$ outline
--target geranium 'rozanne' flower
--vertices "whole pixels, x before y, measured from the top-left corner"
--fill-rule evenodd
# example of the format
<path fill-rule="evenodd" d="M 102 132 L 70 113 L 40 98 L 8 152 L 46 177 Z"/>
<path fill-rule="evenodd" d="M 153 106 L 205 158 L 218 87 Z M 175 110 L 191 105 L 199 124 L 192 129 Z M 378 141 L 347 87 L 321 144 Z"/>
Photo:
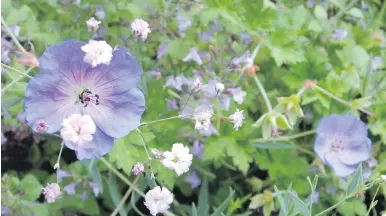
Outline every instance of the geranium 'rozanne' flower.
<path fill-rule="evenodd" d="M 163 213 L 168 209 L 170 208 L 170 205 L 173 201 L 173 195 L 167 188 L 158 186 L 148 191 L 145 196 L 145 200 L 144 205 L 149 209 L 150 213 L 154 216 L 158 214 L 159 213 Z"/>
<path fill-rule="evenodd" d="M 317 137 L 314 144 L 314 149 L 319 158 L 333 169 L 336 175 L 340 177 L 345 177 L 355 172 L 356 169 L 359 164 L 366 161 L 371 158 L 371 148 L 372 144 L 371 140 L 367 137 L 368 133 L 366 124 L 353 115 L 350 114 L 342 115 L 333 114 L 322 119 L 319 124 L 316 131 Z"/>
<path fill-rule="evenodd" d="M 192 171 L 194 172 L 189 172 L 187 176 L 185 177 L 184 182 L 185 182 L 190 184 L 192 189 L 194 189 L 198 187 L 201 183 L 201 181 L 199 177 L 196 172 Z"/>
<path fill-rule="evenodd" d="M 247 93 L 243 91 L 241 87 L 237 87 L 239 88 L 228 88 L 227 91 L 228 92 L 232 95 L 234 100 L 239 104 L 242 104 L 244 101 L 245 96 L 246 98 Z"/>
<path fill-rule="evenodd" d="M 43 189 L 43 193 L 48 203 L 52 203 L 62 195 L 62 193 L 58 184 L 56 183 L 52 183 L 50 184 L 46 184 L 48 185 L 44 188 Z"/>
<path fill-rule="evenodd" d="M 136 37 L 140 37 L 143 39 L 141 40 L 146 40 L 148 35 L 151 31 L 147 22 L 142 19 L 135 19 L 131 24 L 132 31 L 134 36 Z"/>
<path fill-rule="evenodd" d="M 202 65 L 202 61 L 200 56 L 199 55 L 197 51 L 198 51 L 198 48 L 196 47 L 192 47 L 194 48 L 190 48 L 190 50 L 188 54 L 183 59 L 184 62 L 191 61 L 195 61 L 198 65 Z"/>
<path fill-rule="evenodd" d="M 348 34 L 348 30 L 346 28 L 342 28 L 340 29 L 336 29 L 333 34 L 332 37 L 341 41 L 342 41 L 346 38 Z"/>
<path fill-rule="evenodd" d="M 170 151 L 163 152 L 163 157 L 164 157 L 161 162 L 164 166 L 171 170 L 174 170 L 177 174 L 179 176 L 184 173 L 188 171 L 191 164 L 192 163 L 193 155 L 189 153 L 189 148 L 180 143 L 174 143 L 172 149 L 171 153 Z"/>
<path fill-rule="evenodd" d="M 40 58 L 40 73 L 29 81 L 25 93 L 24 113 L 28 124 L 36 131 L 35 124 L 38 120 L 44 120 L 49 126 L 45 132 L 54 133 L 61 129 L 63 120 L 69 118 L 74 114 L 83 115 L 89 115 L 96 127 L 91 140 L 81 145 L 69 139 L 64 142 L 66 146 L 76 151 L 78 159 L 85 159 L 98 158 L 110 151 L 116 138 L 124 137 L 131 131 L 138 127 L 142 115 L 145 109 L 145 101 L 143 93 L 136 86 L 141 78 L 141 70 L 139 64 L 126 49 L 122 47 L 114 51 L 113 56 L 109 65 L 103 64 L 93 67 L 83 61 L 85 53 L 80 49 L 86 43 L 74 40 L 69 40 L 62 43 L 48 48 Z M 66 127 L 70 127 L 73 122 L 67 122 Z"/>
<path fill-rule="evenodd" d="M 243 123 L 245 118 L 243 114 L 243 110 L 239 111 L 241 110 L 237 109 L 236 112 L 229 116 L 230 121 L 233 123 L 234 127 L 234 128 L 236 131 L 241 127 Z"/>
<path fill-rule="evenodd" d="M 113 56 L 112 52 L 113 50 L 111 46 L 104 41 L 100 41 L 90 40 L 88 44 L 81 46 L 81 50 L 85 52 L 86 54 L 83 59 L 84 61 L 85 62 L 89 64 L 93 67 L 95 67 L 100 64 L 104 64 L 109 65 L 111 60 Z"/>

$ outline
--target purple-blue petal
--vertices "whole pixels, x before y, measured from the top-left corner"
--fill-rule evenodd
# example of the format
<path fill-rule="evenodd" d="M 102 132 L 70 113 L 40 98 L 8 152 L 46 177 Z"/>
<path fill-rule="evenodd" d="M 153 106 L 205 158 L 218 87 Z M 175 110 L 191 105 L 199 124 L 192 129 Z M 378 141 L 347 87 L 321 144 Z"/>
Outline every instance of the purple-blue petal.
<path fill-rule="evenodd" d="M 75 151 L 78 159 L 80 160 L 87 159 L 96 159 L 106 154 L 111 151 L 112 148 L 114 143 L 114 138 L 105 134 L 103 131 L 98 128 L 97 128 L 96 132 L 93 135 L 93 140 L 89 142 L 88 142 L 82 146 L 76 144 L 69 141 L 65 142 L 65 145 L 69 148 Z"/>
<path fill-rule="evenodd" d="M 354 173 L 357 168 L 357 165 L 348 165 L 341 162 L 339 158 L 339 153 L 333 152 L 331 152 L 325 155 L 325 156 L 327 164 L 334 170 L 335 175 L 341 177 L 345 177 L 353 173 Z"/>
<path fill-rule="evenodd" d="M 51 133 L 58 131 L 61 127 L 62 119 L 74 113 L 79 113 L 82 106 L 76 106 L 75 104 L 76 98 L 72 96 L 70 91 L 66 90 L 67 83 L 52 74 L 45 73 L 41 73 L 29 81 L 25 93 L 25 99 L 24 110 L 25 118 L 30 127 L 35 130 L 35 125 L 37 121 L 42 120 L 46 122 L 48 126 L 46 132 Z"/>
<path fill-rule="evenodd" d="M 141 117 L 145 109 L 145 99 L 144 95 L 141 90 L 135 88 L 124 92 L 120 92 L 106 96 L 101 96 L 99 105 L 92 104 L 85 112 L 91 115 L 96 125 L 104 132 L 108 135 L 115 138 L 119 138 L 125 136 L 130 132 L 138 127 L 140 123 Z"/>
<path fill-rule="evenodd" d="M 353 146 L 345 148 L 340 152 L 339 157 L 341 162 L 348 165 L 354 165 L 369 160 L 371 157 L 371 144 L 372 144 L 371 140 L 367 138 L 367 139 L 362 142 L 363 143 L 356 146 Z"/>

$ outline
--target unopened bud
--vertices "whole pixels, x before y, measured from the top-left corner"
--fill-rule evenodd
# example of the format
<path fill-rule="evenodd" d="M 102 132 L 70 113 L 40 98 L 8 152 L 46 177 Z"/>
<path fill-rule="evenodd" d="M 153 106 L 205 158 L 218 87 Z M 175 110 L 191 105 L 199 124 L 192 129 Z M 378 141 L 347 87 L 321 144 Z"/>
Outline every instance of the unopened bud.
<path fill-rule="evenodd" d="M 217 92 L 217 94 L 223 93 L 221 92 L 223 91 L 225 87 L 224 86 L 221 82 L 217 82 L 219 83 L 216 83 L 215 87 L 215 91 Z"/>

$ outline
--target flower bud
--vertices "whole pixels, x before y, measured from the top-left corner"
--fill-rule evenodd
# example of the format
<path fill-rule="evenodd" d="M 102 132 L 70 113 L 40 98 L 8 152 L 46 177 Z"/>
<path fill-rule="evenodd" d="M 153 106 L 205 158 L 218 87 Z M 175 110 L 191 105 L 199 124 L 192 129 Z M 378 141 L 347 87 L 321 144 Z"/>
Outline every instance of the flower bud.
<path fill-rule="evenodd" d="M 225 87 L 224 86 L 221 82 L 219 82 L 215 85 L 215 89 L 218 95 L 219 94 L 223 92 L 221 91 L 223 91 Z"/>
<path fill-rule="evenodd" d="M 143 171 L 144 173 L 144 167 L 143 163 L 137 162 L 133 168 L 132 170 L 133 174 L 137 176 L 138 175 L 142 173 Z"/>

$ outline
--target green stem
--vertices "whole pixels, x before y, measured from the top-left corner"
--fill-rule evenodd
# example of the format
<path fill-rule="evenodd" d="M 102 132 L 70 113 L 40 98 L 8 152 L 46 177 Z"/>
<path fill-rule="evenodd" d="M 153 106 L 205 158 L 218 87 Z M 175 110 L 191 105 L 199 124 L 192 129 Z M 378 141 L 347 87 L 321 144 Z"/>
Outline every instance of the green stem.
<path fill-rule="evenodd" d="M 318 90 L 324 94 L 343 104 L 351 108 L 353 108 L 353 107 L 352 103 L 340 98 L 336 96 L 324 89 L 317 85 L 314 85 L 313 88 Z M 361 107 L 359 107 L 355 109 L 357 109 L 370 116 L 373 116 L 373 113 L 370 112 Z"/>
<path fill-rule="evenodd" d="M 180 115 L 176 116 L 175 116 L 162 119 L 156 120 L 149 122 L 141 123 L 139 126 L 139 127 L 155 123 L 169 120 L 183 117 Z"/>
<path fill-rule="evenodd" d="M 138 128 L 136 130 L 140 136 L 145 150 L 148 157 L 148 161 L 149 159 L 151 162 L 152 158 L 153 157 L 151 157 L 149 152 L 148 149 L 147 143 L 146 143 L 142 133 Z"/>
<path fill-rule="evenodd" d="M 305 88 L 301 88 L 297 93 L 296 96 L 300 97 L 305 91 L 306 89 Z"/>
<path fill-rule="evenodd" d="M 314 216 L 319 216 L 324 214 L 336 208 L 341 204 L 348 199 L 352 197 L 353 196 L 347 196 L 349 197 L 345 197 L 340 201 L 334 205 L 319 213 Z"/>
<path fill-rule="evenodd" d="M 101 157 L 100 160 L 101 161 L 106 165 L 108 169 L 109 169 L 113 172 L 123 181 L 128 185 L 131 187 L 133 187 L 133 190 L 140 195 L 140 196 L 145 197 L 145 194 L 128 179 L 116 169 L 114 168 L 112 164 L 105 159 L 106 158 Z M 166 211 L 164 215 L 175 216 L 174 214 L 169 211 Z"/>
<path fill-rule="evenodd" d="M 254 75 L 254 79 L 260 91 L 264 98 L 268 111 L 269 112 L 273 111 L 271 103 L 264 88 L 262 84 L 256 75 L 255 77 Z"/>
<path fill-rule="evenodd" d="M 60 160 L 61 156 L 64 146 L 64 141 L 62 141 L 61 146 L 58 157 L 56 164 L 54 165 L 54 169 L 58 170 L 57 171 L 58 173 L 58 171 L 60 168 Z M 57 173 L 57 184 L 59 183 L 59 177 Z"/>
<path fill-rule="evenodd" d="M 181 114 L 184 110 L 192 95 L 194 91 L 193 89 L 192 89 L 187 100 L 179 113 L 180 116 Z"/>
<path fill-rule="evenodd" d="M 28 52 L 25 49 L 20 43 L 16 37 L 9 28 L 5 22 L 2 16 L 1 18 L 1 22 L 7 32 L 18 48 L 23 52 Z"/>
<path fill-rule="evenodd" d="M 177 93 L 170 89 L 169 88 L 167 92 L 172 96 L 176 97 L 178 99 L 182 98 L 177 94 Z"/>
<path fill-rule="evenodd" d="M 20 74 L 21 74 L 27 77 L 32 78 L 32 76 L 31 76 L 26 73 L 22 72 L 18 70 L 3 63 L 1 63 L 2 67 L 4 67 L 8 69 L 12 70 L 19 73 Z"/>
<path fill-rule="evenodd" d="M 123 205 L 127 200 L 132 191 L 133 191 L 133 187 L 130 186 L 126 193 L 124 195 L 120 202 L 114 210 L 110 216 L 116 216 Z M 133 183 L 135 185 L 138 181 L 140 177 L 140 175 L 136 177 Z"/>
<path fill-rule="evenodd" d="M 15 79 L 2 89 L 1 92 L 3 93 L 12 86 L 23 78 L 25 77 L 21 75 Z M 33 68 L 31 67 L 26 71 L 27 75 Z"/>
<path fill-rule="evenodd" d="M 386 8 L 386 1 L 383 1 L 382 7 L 377 19 L 377 29 L 380 25 L 384 24 L 382 22 L 382 19 L 384 15 Z"/>
<path fill-rule="evenodd" d="M 341 18 L 344 14 L 347 11 L 356 4 L 358 0 L 352 0 L 347 6 L 342 9 L 334 16 L 330 18 L 330 20 L 334 19 L 337 20 Z"/>
<path fill-rule="evenodd" d="M 369 215 L 371 210 L 374 206 L 373 205 L 376 197 L 380 188 L 381 184 L 382 183 L 379 183 L 375 193 L 373 197 L 368 210 L 367 215 Z"/>
<path fill-rule="evenodd" d="M 279 137 L 266 140 L 267 139 L 254 139 L 250 141 L 252 142 L 264 142 L 277 141 L 290 140 L 295 139 L 306 136 L 313 134 L 317 131 L 315 130 L 309 130 L 311 131 L 307 131 L 299 133 L 293 135 L 285 136 L 281 136 Z"/>

